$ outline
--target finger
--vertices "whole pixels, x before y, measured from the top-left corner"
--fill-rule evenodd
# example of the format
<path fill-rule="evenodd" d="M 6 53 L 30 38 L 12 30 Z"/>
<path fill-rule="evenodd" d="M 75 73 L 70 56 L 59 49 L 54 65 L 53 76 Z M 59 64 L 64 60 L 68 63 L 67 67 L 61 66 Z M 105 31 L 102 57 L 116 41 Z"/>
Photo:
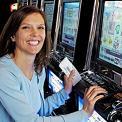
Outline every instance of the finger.
<path fill-rule="evenodd" d="M 94 86 L 90 86 L 86 93 L 86 96 L 90 94 L 97 86 L 95 84 Z"/>
<path fill-rule="evenodd" d="M 72 70 L 70 73 L 69 77 L 74 77 L 75 75 L 75 70 Z"/>
<path fill-rule="evenodd" d="M 95 87 L 91 87 L 86 94 L 88 98 L 93 99 L 95 99 L 93 98 L 100 94 L 102 93 L 106 93 L 108 92 L 104 89 L 98 86 L 93 86 Z"/>
<path fill-rule="evenodd" d="M 87 94 L 88 90 L 88 88 L 86 88 L 84 94 L 85 96 Z"/>
<path fill-rule="evenodd" d="M 97 96 L 101 96 L 102 95 L 103 97 L 106 92 L 105 91 L 101 91 L 97 90 L 95 91 L 89 95 L 90 99 L 93 99 L 97 97 Z"/>
<path fill-rule="evenodd" d="M 94 103 L 95 103 L 100 99 L 104 97 L 104 95 L 99 95 L 94 98 Z"/>
<path fill-rule="evenodd" d="M 68 78 L 65 74 L 64 76 L 64 80 L 67 81 L 68 79 Z"/>
<path fill-rule="evenodd" d="M 70 74 L 68 78 L 69 81 L 74 81 L 75 75 L 75 71 L 73 69 L 70 73 Z"/>

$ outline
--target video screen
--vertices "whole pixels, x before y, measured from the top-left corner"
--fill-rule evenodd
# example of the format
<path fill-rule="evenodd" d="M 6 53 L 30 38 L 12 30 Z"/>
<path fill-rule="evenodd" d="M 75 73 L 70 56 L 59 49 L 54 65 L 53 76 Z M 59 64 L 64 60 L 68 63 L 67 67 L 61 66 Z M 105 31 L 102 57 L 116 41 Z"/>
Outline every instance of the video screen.
<path fill-rule="evenodd" d="M 38 0 L 31 0 L 30 3 L 30 5 L 37 7 L 38 7 Z"/>
<path fill-rule="evenodd" d="M 77 34 L 78 28 L 78 23 L 79 13 L 79 9 L 80 5 L 79 2 L 71 2 L 67 3 L 69 2 L 64 2 L 63 5 L 63 19 L 62 24 L 63 22 L 62 33 L 62 43 L 69 46 L 74 48 L 75 47 Z"/>
<path fill-rule="evenodd" d="M 88 120 L 88 122 L 107 122 L 105 119 L 94 110 L 93 114 L 92 114 Z M 79 95 L 78 97 L 78 110 L 81 110 L 83 106 L 83 100 Z"/>
<path fill-rule="evenodd" d="M 47 30 L 50 31 L 51 31 L 52 27 L 53 18 L 54 10 L 54 3 L 45 3 L 44 8 L 45 13 L 47 21 Z"/>
<path fill-rule="evenodd" d="M 102 30 L 100 46 L 99 53 L 99 59 L 100 59 L 107 62 L 108 63 L 112 64 L 120 68 L 122 68 L 122 1 L 105 1 L 104 8 L 103 19 L 102 26 Z"/>
<path fill-rule="evenodd" d="M 21 0 L 19 1 L 24 7 L 24 5 L 28 5 L 28 0 Z"/>
<path fill-rule="evenodd" d="M 48 77 L 49 87 L 53 92 L 54 93 L 58 92 L 59 91 L 64 88 L 63 82 L 60 78 L 59 80 L 59 76 L 58 78 L 51 70 L 48 70 Z"/>

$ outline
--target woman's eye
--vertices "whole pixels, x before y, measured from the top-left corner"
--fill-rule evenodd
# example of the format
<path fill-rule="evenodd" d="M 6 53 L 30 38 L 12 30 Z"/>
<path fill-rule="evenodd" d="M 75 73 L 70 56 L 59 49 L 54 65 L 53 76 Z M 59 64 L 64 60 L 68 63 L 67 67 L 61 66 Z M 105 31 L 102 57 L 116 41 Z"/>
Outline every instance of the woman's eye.
<path fill-rule="evenodd" d="M 38 29 L 40 29 L 44 30 L 46 28 L 42 26 L 38 27 Z"/>
<path fill-rule="evenodd" d="M 22 29 L 29 29 L 31 27 L 25 26 L 23 26 Z"/>

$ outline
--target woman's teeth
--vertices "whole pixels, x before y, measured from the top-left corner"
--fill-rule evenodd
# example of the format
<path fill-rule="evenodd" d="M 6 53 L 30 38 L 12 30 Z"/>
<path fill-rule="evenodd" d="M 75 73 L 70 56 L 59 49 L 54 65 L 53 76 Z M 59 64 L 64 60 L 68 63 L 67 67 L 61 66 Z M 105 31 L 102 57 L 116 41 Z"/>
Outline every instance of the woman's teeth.
<path fill-rule="evenodd" d="M 38 40 L 36 41 L 30 41 L 27 43 L 31 45 L 34 46 L 38 45 L 39 41 Z"/>

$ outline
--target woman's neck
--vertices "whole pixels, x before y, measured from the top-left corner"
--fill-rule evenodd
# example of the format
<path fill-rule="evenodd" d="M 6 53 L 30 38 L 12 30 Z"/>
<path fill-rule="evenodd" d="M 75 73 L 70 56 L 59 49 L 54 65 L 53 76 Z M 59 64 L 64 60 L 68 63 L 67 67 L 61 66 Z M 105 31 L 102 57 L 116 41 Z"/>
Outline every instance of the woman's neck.
<path fill-rule="evenodd" d="M 35 57 L 31 56 L 27 56 L 21 55 L 22 56 L 18 55 L 14 55 L 16 56 L 13 56 L 13 60 L 16 65 L 20 68 L 25 76 L 30 80 L 31 80 L 33 75 L 34 69 L 34 61 Z"/>

